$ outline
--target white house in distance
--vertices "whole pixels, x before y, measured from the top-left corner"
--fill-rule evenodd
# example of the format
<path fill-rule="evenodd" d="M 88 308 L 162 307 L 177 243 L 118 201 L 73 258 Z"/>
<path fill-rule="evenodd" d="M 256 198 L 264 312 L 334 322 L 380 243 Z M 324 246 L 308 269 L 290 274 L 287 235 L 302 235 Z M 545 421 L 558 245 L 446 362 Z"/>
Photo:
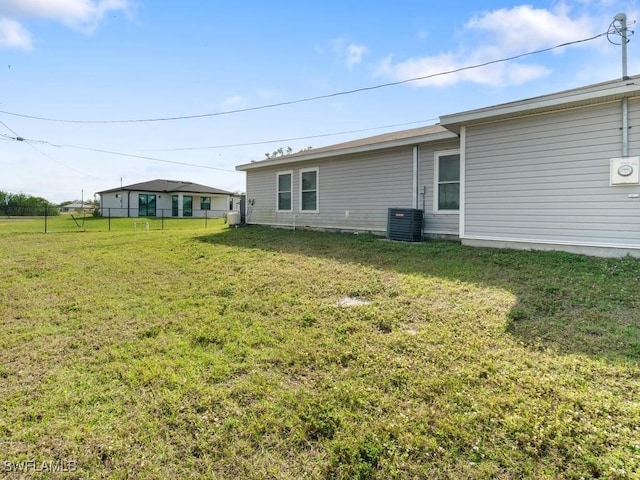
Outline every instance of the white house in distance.
<path fill-rule="evenodd" d="M 100 197 L 100 212 L 102 216 L 119 217 L 198 217 L 205 218 L 221 217 L 230 210 L 239 210 L 240 198 L 239 194 L 189 182 L 157 179 L 150 181 L 134 184 L 97 192 Z"/>
<path fill-rule="evenodd" d="M 443 116 L 438 125 L 391 133 L 236 166 L 247 174 L 247 223 L 278 226 L 316 228 L 386 233 L 389 208 L 408 208 L 423 211 L 423 236 L 456 238 L 466 245 L 534 249 L 561 250 L 600 256 L 640 255 L 640 75 L 509 103 Z"/>

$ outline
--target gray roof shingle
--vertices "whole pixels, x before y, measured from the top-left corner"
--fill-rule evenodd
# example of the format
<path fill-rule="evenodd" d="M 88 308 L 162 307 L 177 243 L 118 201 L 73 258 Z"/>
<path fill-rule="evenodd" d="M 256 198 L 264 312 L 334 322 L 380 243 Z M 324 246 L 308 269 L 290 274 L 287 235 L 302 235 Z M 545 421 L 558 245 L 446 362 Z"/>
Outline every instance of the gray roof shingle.
<path fill-rule="evenodd" d="M 159 179 L 149 181 L 133 184 L 101 191 L 96 193 L 101 194 L 122 191 L 142 191 L 164 193 L 201 193 L 214 194 L 233 195 L 233 192 L 226 191 L 203 185 L 191 182 Z"/>

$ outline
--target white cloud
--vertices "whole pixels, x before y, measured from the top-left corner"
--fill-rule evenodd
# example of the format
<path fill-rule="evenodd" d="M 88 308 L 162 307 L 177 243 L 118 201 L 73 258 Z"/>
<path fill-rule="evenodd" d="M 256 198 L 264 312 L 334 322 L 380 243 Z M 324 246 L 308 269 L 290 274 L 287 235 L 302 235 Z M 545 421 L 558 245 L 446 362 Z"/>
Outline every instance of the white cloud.
<path fill-rule="evenodd" d="M 13 38 L 22 38 L 21 43 L 14 39 L 14 47 L 25 48 L 26 43 L 25 38 L 31 38 L 23 24 L 27 21 L 34 18 L 43 19 L 60 23 L 70 28 L 89 34 L 96 30 L 103 21 L 106 15 L 120 11 L 128 17 L 132 15 L 133 9 L 132 0 L 0 0 L 0 15 L 4 20 L 2 35 L 3 42 L 8 36 L 5 31 L 13 32 Z M 31 46 L 30 40 L 27 45 Z"/>
<path fill-rule="evenodd" d="M 509 9 L 501 9 L 474 16 L 464 27 L 462 36 L 475 46 L 470 50 L 461 45 L 456 50 L 429 56 L 412 58 L 393 64 L 391 55 L 383 60 L 379 66 L 377 73 L 397 80 L 424 77 L 480 64 L 589 37 L 594 35 L 594 22 L 586 15 L 572 18 L 568 9 L 564 4 L 560 4 L 555 10 L 537 9 L 527 5 L 519 6 Z M 454 74 L 439 75 L 414 83 L 421 86 L 443 86 L 465 81 L 487 85 L 519 85 L 531 80 L 544 77 L 550 73 L 550 69 L 541 65 L 520 60 L 494 64 L 484 67 L 465 70 Z"/>
<path fill-rule="evenodd" d="M 368 48 L 364 45 L 351 43 L 348 44 L 344 38 L 337 38 L 332 41 L 333 50 L 338 57 L 345 60 L 346 66 L 350 68 L 357 64 L 361 63 L 364 55 L 368 52 Z"/>
<path fill-rule="evenodd" d="M 363 55 L 368 51 L 367 47 L 363 45 L 349 44 L 346 49 L 347 65 L 350 69 L 353 65 L 361 63 Z"/>
<path fill-rule="evenodd" d="M 593 21 L 585 15 L 572 20 L 567 6 L 561 5 L 553 12 L 545 9 L 537 9 L 527 5 L 506 9 L 501 9 L 474 17 L 466 24 L 465 28 L 487 32 L 492 39 L 495 45 L 499 46 L 503 54 L 523 52 L 556 45 L 588 37 L 593 35 Z"/>
<path fill-rule="evenodd" d="M 32 46 L 31 38 L 27 30 L 17 21 L 5 18 L 0 18 L 0 48 L 8 49 L 11 48 L 16 48 L 26 50 L 31 50 Z"/>

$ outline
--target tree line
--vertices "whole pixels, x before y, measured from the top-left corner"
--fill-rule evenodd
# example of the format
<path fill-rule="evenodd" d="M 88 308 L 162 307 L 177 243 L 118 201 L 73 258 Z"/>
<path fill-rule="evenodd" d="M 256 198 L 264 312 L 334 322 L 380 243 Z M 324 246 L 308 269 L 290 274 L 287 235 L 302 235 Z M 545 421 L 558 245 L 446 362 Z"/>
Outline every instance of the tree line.
<path fill-rule="evenodd" d="M 16 194 L 0 191 L 0 212 L 6 216 L 42 216 L 46 215 L 51 216 L 59 215 L 59 210 L 56 205 L 41 197 L 33 196 L 21 193 Z"/>

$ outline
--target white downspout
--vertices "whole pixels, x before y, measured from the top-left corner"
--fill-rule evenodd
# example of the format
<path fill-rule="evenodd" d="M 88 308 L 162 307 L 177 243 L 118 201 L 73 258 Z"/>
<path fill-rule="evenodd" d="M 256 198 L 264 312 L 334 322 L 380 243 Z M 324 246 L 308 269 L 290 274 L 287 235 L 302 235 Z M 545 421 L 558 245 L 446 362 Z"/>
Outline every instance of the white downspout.
<path fill-rule="evenodd" d="M 464 238 L 465 234 L 465 219 L 466 187 L 466 126 L 461 126 L 460 131 L 460 192 L 459 200 L 460 204 L 459 209 L 459 238 Z"/>
<path fill-rule="evenodd" d="M 419 165 L 420 147 L 417 145 L 413 147 L 413 166 L 412 199 L 412 208 L 419 208 Z"/>
<path fill-rule="evenodd" d="M 628 100 L 626 97 L 622 99 L 622 157 L 625 158 L 629 156 L 629 121 L 628 104 Z"/>

